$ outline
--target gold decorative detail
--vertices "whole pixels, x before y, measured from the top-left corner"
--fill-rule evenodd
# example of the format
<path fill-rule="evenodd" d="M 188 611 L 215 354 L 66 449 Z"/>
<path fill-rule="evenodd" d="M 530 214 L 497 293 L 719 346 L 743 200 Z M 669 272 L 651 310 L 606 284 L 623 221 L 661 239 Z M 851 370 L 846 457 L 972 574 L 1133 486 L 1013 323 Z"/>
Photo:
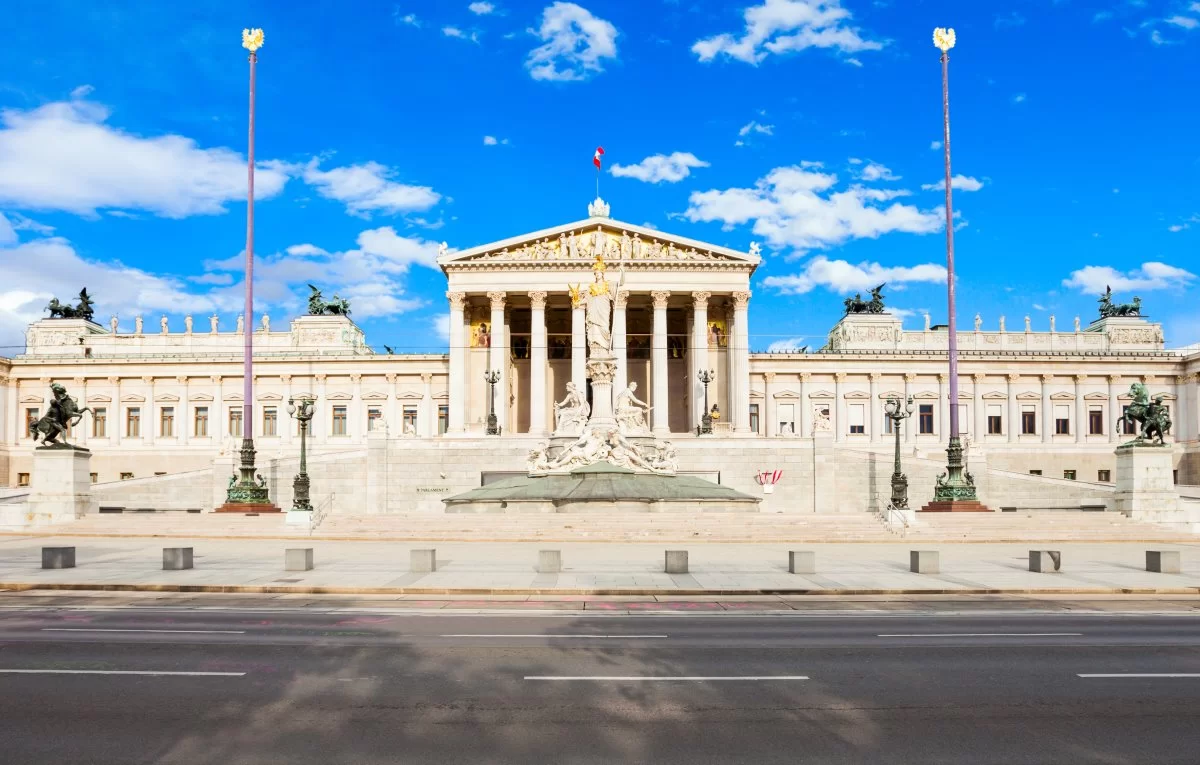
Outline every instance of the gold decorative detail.
<path fill-rule="evenodd" d="M 579 308 L 583 306 L 585 301 L 584 297 L 583 297 L 581 285 L 578 284 L 574 285 L 568 285 L 568 290 L 573 308 Z"/>
<path fill-rule="evenodd" d="M 606 271 L 606 265 L 603 258 L 601 254 L 596 254 L 592 269 L 595 272 L 602 272 Z"/>
<path fill-rule="evenodd" d="M 934 29 L 933 36 L 933 40 L 935 47 L 939 48 L 944 54 L 955 46 L 956 42 L 955 32 L 953 28 L 939 28 Z"/>
<path fill-rule="evenodd" d="M 247 49 L 253 54 L 263 46 L 265 38 L 262 28 L 255 28 L 253 29 L 243 29 L 242 36 L 242 46 Z"/>

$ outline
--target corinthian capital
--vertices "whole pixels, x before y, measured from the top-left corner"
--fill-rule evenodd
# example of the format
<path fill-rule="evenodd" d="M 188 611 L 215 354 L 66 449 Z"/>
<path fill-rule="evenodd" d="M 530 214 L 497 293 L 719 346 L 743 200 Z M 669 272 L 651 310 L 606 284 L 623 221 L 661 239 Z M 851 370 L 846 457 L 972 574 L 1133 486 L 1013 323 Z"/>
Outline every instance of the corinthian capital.
<path fill-rule="evenodd" d="M 735 291 L 732 295 L 735 310 L 745 310 L 747 307 L 752 293 L 749 291 Z"/>
<path fill-rule="evenodd" d="M 703 309 L 707 310 L 708 302 L 711 297 L 711 292 L 705 291 L 698 291 L 690 293 L 693 299 L 693 307 L 698 310 Z"/>
<path fill-rule="evenodd" d="M 625 309 L 627 306 L 627 302 L 630 294 L 628 290 L 619 290 L 615 296 L 614 307 L 620 309 Z"/>
<path fill-rule="evenodd" d="M 459 311 L 463 310 L 466 306 L 467 294 L 466 292 L 456 291 L 449 291 L 445 293 L 450 303 L 451 309 Z"/>
<path fill-rule="evenodd" d="M 506 297 L 506 292 L 502 291 L 490 291 L 486 293 L 491 302 L 491 307 L 493 310 L 504 309 Z"/>
<path fill-rule="evenodd" d="M 545 291 L 532 291 L 528 293 L 531 303 L 531 308 L 537 310 L 543 310 L 546 308 L 548 293 Z"/>
<path fill-rule="evenodd" d="M 654 309 L 659 310 L 666 309 L 671 292 L 667 291 L 652 291 L 651 294 Z"/>

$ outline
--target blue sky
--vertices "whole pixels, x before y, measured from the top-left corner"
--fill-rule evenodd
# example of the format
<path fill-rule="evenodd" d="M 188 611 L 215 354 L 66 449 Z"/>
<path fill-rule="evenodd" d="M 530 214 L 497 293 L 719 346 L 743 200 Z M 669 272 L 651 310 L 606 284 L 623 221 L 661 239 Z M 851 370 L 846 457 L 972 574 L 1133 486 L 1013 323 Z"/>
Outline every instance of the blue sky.
<path fill-rule="evenodd" d="M 245 25 L 266 29 L 258 70 L 256 291 L 275 328 L 301 311 L 309 280 L 349 296 L 370 342 L 412 352 L 445 350 L 445 279 L 433 264 L 439 241 L 460 249 L 584 217 L 593 192 L 592 151 L 601 144 L 607 152 L 602 189 L 615 218 L 739 249 L 761 241 L 765 260 L 754 278 L 750 343 L 757 350 L 797 343 L 817 346 L 839 316 L 843 296 L 887 280 L 889 297 L 910 328 L 945 320 L 940 68 L 930 34 L 935 26 L 955 27 L 951 88 L 960 323 L 968 327 L 977 312 L 990 329 L 1002 314 L 1014 330 L 1030 315 L 1036 330 L 1095 317 L 1095 295 L 1110 283 L 1123 301 L 1138 295 L 1173 347 L 1200 341 L 1197 170 L 1200 3 L 1189 0 L 1012 0 L 1006 4 L 910 0 L 768 0 L 754 4 L 716 0 L 440 1 L 325 3 L 217 1 L 198 4 L 13 0 L 0 39 L 0 355 L 19 353 L 24 329 L 51 296 L 67 297 L 85 283 L 96 296 L 101 324 L 114 312 L 128 329 L 139 312 L 156 332 L 159 317 L 221 315 L 223 328 L 232 328 L 241 298 L 239 254 L 244 250 L 247 63 L 239 38 Z"/>

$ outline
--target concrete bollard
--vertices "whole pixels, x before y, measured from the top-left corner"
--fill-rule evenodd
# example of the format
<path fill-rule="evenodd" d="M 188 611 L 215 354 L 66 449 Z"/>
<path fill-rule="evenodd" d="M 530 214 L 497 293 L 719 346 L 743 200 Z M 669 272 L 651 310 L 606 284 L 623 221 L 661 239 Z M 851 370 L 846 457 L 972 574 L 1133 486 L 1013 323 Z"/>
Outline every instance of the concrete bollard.
<path fill-rule="evenodd" d="M 189 547 L 180 547 L 178 548 L 163 548 L 163 570 L 184 570 L 193 568 L 193 548 Z"/>
<path fill-rule="evenodd" d="M 76 547 L 42 547 L 42 569 L 57 569 L 74 568 L 76 565 L 76 558 L 75 554 Z"/>
<path fill-rule="evenodd" d="M 1181 560 L 1179 551 L 1167 551 L 1151 550 L 1146 552 L 1146 570 L 1150 572 L 1165 573 L 1172 573 L 1177 574 L 1181 572 Z"/>
<path fill-rule="evenodd" d="M 410 570 L 413 572 L 435 572 L 437 567 L 436 556 L 436 549 L 415 549 L 410 552 Z"/>
<path fill-rule="evenodd" d="M 684 574 L 688 573 L 688 552 L 685 550 L 669 550 L 665 552 L 665 572 L 669 574 Z"/>
<path fill-rule="evenodd" d="M 287 548 L 285 551 L 285 571 L 308 571 L 314 568 L 314 562 L 313 548 Z"/>
<path fill-rule="evenodd" d="M 557 550 L 540 550 L 538 559 L 537 572 L 542 574 L 551 573 L 560 573 L 562 569 L 561 551 Z"/>
<path fill-rule="evenodd" d="M 1061 551 L 1039 550 L 1029 550 L 1029 563 L 1028 568 L 1030 572 L 1047 573 L 1056 573 L 1061 571 Z"/>
<path fill-rule="evenodd" d="M 815 552 L 811 551 L 789 551 L 789 572 L 793 574 L 811 574 L 815 573 Z"/>
<path fill-rule="evenodd" d="M 914 550 L 910 552 L 910 572 L 925 574 L 936 574 L 940 572 L 940 563 L 939 552 L 935 551 L 922 551 Z"/>

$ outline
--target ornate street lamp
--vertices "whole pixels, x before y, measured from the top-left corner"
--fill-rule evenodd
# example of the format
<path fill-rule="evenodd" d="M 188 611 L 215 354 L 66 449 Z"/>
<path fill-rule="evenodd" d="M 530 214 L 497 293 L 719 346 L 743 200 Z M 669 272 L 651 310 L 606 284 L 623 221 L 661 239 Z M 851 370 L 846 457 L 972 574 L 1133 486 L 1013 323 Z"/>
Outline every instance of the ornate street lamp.
<path fill-rule="evenodd" d="M 485 381 L 489 384 L 490 388 L 489 410 L 487 418 L 486 435 L 500 435 L 501 431 L 495 411 L 496 384 L 500 381 L 500 373 L 498 370 L 486 370 L 484 376 Z"/>
<path fill-rule="evenodd" d="M 947 252 L 949 393 L 949 420 L 950 432 L 947 452 L 948 458 L 947 471 L 938 477 L 933 502 L 922 509 L 934 511 L 974 511 L 987 510 L 978 501 L 977 492 L 970 474 L 964 470 L 963 449 L 959 428 L 958 385 L 958 359 L 956 317 L 951 160 L 948 77 L 948 51 L 955 46 L 956 39 L 954 29 L 936 28 L 933 34 L 934 45 L 941 51 L 943 108 L 946 234 Z"/>
<path fill-rule="evenodd" d="M 709 409 L 708 402 L 708 386 L 715 378 L 715 371 L 710 369 L 698 371 L 698 380 L 704 384 L 704 407 L 698 434 L 703 435 L 712 433 L 712 415 Z"/>
<path fill-rule="evenodd" d="M 249 97 L 247 231 L 244 280 L 245 284 L 243 384 L 243 437 L 240 453 L 239 476 L 230 483 L 225 504 L 217 510 L 221 512 L 278 512 L 278 508 L 271 505 L 267 488 L 261 477 L 256 480 L 253 434 L 253 285 L 254 191 L 254 131 L 257 51 L 264 43 L 263 30 L 257 29 L 243 29 L 242 44 L 249 52 L 249 64 L 250 70 Z"/>
<path fill-rule="evenodd" d="M 294 496 L 292 510 L 297 511 L 313 511 L 310 496 L 310 482 L 306 470 L 306 438 L 309 425 L 314 413 L 314 399 L 303 395 L 298 401 L 288 398 L 287 412 L 299 422 L 301 444 L 299 473 L 295 478 L 293 484 Z"/>
<path fill-rule="evenodd" d="M 888 399 L 885 405 L 886 416 L 890 419 L 895 436 L 894 469 L 891 480 L 892 493 L 890 507 L 901 510 L 908 509 L 908 481 L 901 468 L 900 453 L 900 432 L 903 421 L 911 416 L 914 408 L 912 396 L 908 396 L 906 405 L 902 406 L 900 400 L 893 397 Z"/>

